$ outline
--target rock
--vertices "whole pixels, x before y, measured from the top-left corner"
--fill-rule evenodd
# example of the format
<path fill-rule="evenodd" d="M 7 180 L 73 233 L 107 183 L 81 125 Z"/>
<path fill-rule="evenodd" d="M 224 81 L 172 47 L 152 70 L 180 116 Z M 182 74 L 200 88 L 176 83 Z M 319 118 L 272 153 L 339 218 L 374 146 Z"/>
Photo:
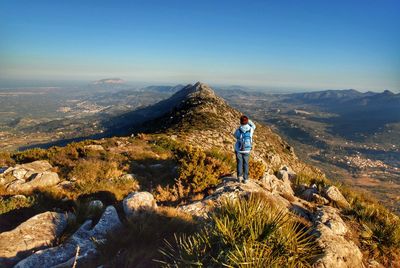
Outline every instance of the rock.
<path fill-rule="evenodd" d="M 329 206 L 324 206 L 317 209 L 313 220 L 314 222 L 314 233 L 317 237 L 317 244 L 323 249 L 324 253 L 322 257 L 318 259 L 314 267 L 322 268 L 331 267 L 340 268 L 363 267 L 362 254 L 360 250 L 354 242 L 346 239 L 345 234 L 349 231 L 346 225 L 339 215 L 339 210 Z"/>
<path fill-rule="evenodd" d="M 246 184 L 240 183 L 238 182 L 237 178 L 229 177 L 225 177 L 220 185 L 218 185 L 213 193 L 202 200 L 201 201 L 197 201 L 187 205 L 178 207 L 178 210 L 185 212 L 197 217 L 204 218 L 209 218 L 209 212 L 215 207 L 220 205 L 222 200 L 229 199 L 233 199 L 237 198 L 241 196 L 245 196 L 249 195 L 253 193 L 257 193 L 261 194 L 268 200 L 272 203 L 279 207 L 288 211 L 291 205 L 289 201 L 283 197 L 276 191 L 271 192 L 266 190 L 265 189 L 262 182 L 257 182 L 250 179 Z"/>
<path fill-rule="evenodd" d="M 18 180 L 23 180 L 25 176 L 28 171 L 27 170 L 18 168 L 19 169 L 14 169 L 12 172 L 13 177 Z"/>
<path fill-rule="evenodd" d="M 15 166 L 6 170 L 7 173 L 5 178 L 0 182 L 6 187 L 8 191 L 12 192 L 27 191 L 32 190 L 39 187 L 47 187 L 52 186 L 57 184 L 60 180 L 57 173 L 50 171 L 52 167 L 47 161 L 36 161 L 29 163 Z"/>
<path fill-rule="evenodd" d="M 57 187 L 58 189 L 63 190 L 70 190 L 74 187 L 75 183 L 70 181 L 63 181 L 61 182 L 57 185 Z"/>
<path fill-rule="evenodd" d="M 68 218 L 67 214 L 52 212 L 46 212 L 37 215 L 29 219 L 11 231 L 0 233 L 0 267 L 5 267 L 13 265 L 23 258 L 30 255 L 34 251 L 48 247 L 61 235 L 67 226 Z"/>
<path fill-rule="evenodd" d="M 87 145 L 83 147 L 86 149 L 87 149 L 95 151 L 103 151 L 105 150 L 103 146 L 102 145 L 98 145 L 94 144 L 92 145 Z"/>
<path fill-rule="evenodd" d="M 311 187 L 312 188 L 308 188 L 301 193 L 300 196 L 303 199 L 309 201 L 313 201 L 313 194 L 319 193 L 317 192 L 319 191 L 315 188 Z"/>
<path fill-rule="evenodd" d="M 103 203 L 99 200 L 94 200 L 90 201 L 88 205 L 88 209 L 91 211 L 100 210 L 102 210 L 104 207 Z"/>
<path fill-rule="evenodd" d="M 297 175 L 290 167 L 286 166 L 282 166 L 280 170 L 278 171 L 277 176 L 278 178 L 282 179 L 287 177 L 290 181 L 294 182 L 294 181 L 297 177 Z"/>
<path fill-rule="evenodd" d="M 119 177 L 119 179 L 123 181 L 136 181 L 136 180 L 134 176 L 134 174 L 125 174 Z"/>
<path fill-rule="evenodd" d="M 71 267 L 75 257 L 77 248 L 79 247 L 79 256 L 77 260 L 78 267 L 93 266 L 97 265 L 88 265 L 88 262 L 95 262 L 98 257 L 98 253 L 94 241 L 101 241 L 106 239 L 106 235 L 122 225 L 118 217 L 118 214 L 113 206 L 108 206 L 97 224 L 92 229 L 92 221 L 90 220 L 86 221 L 65 243 L 59 246 L 38 251 L 21 261 L 15 266 L 16 268 L 53 267 L 53 266 L 60 267 Z"/>
<path fill-rule="evenodd" d="M 34 171 L 35 173 L 39 173 L 47 171 L 51 169 L 52 168 L 51 164 L 47 161 L 43 160 L 39 160 L 29 163 L 20 165 L 16 165 L 15 169 L 16 168 L 24 169 L 28 171 Z"/>
<path fill-rule="evenodd" d="M 148 192 L 133 192 L 128 195 L 123 201 L 123 208 L 125 213 L 127 217 L 133 217 L 139 214 L 144 211 L 150 211 L 155 210 L 157 209 L 157 205 L 155 200 L 152 194 Z"/>
<path fill-rule="evenodd" d="M 313 201 L 319 205 L 325 205 L 329 204 L 329 200 L 328 200 L 320 195 L 315 193 L 313 193 L 312 196 L 312 201 Z"/>
<path fill-rule="evenodd" d="M 370 268 L 386 268 L 383 265 L 378 262 L 374 260 L 368 260 L 367 267 Z"/>
<path fill-rule="evenodd" d="M 289 173 L 285 170 L 279 170 L 277 174 L 277 178 L 278 178 L 282 180 L 289 180 Z"/>
<path fill-rule="evenodd" d="M 334 202 L 340 206 L 341 207 L 346 208 L 350 207 L 350 205 L 343 195 L 341 193 L 337 187 L 333 186 L 328 186 L 330 187 L 325 188 L 323 192 L 323 193 L 327 199 Z"/>
<path fill-rule="evenodd" d="M 292 187 L 291 189 L 291 184 L 287 176 L 282 177 L 282 179 L 278 179 L 275 175 L 267 174 L 261 179 L 261 181 L 265 189 L 269 190 L 273 192 L 276 192 L 280 194 L 286 198 L 293 199 L 294 199 L 294 193 Z"/>
<path fill-rule="evenodd" d="M 308 201 L 317 203 L 319 205 L 325 205 L 329 203 L 329 200 L 328 200 L 319 194 L 317 188 L 311 187 L 306 189 L 299 195 L 302 199 L 303 199 Z"/>
<path fill-rule="evenodd" d="M 41 187 L 46 187 L 53 186 L 59 183 L 60 180 L 58 174 L 54 172 L 44 171 L 46 172 L 33 174 L 31 180 L 25 182 L 20 180 L 15 181 L 8 185 L 7 189 L 15 192 L 26 191 L 34 189 Z"/>

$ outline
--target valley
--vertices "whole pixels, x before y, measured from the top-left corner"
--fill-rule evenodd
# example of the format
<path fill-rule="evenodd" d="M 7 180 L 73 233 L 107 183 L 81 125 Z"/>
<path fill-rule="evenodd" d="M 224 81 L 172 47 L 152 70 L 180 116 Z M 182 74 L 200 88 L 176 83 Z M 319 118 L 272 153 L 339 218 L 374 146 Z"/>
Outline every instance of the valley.
<path fill-rule="evenodd" d="M 344 182 L 371 193 L 394 211 L 400 213 L 400 198 L 397 193 L 400 185 L 400 114 L 399 95 L 387 91 L 382 93 L 362 93 L 352 90 L 283 94 L 274 94 L 248 90 L 242 87 L 216 88 L 217 94 L 224 98 L 229 104 L 257 120 L 270 126 L 294 147 L 296 154 L 305 161 L 318 167 L 332 179 L 338 182 Z M 102 81 L 79 87 L 59 87 L 2 89 L 0 102 L 0 150 L 6 151 L 37 147 L 47 148 L 53 145 L 64 145 L 70 142 L 90 138 L 98 138 L 131 133 L 139 130 L 126 126 L 139 124 L 142 117 L 148 119 L 169 110 L 173 103 L 167 103 L 155 108 L 145 109 L 150 105 L 166 99 L 183 87 L 183 85 L 135 87 L 120 83 L 109 83 Z M 381 103 L 389 103 L 386 107 Z M 372 98 L 378 101 L 371 102 Z M 378 108 L 381 112 L 376 114 Z"/>

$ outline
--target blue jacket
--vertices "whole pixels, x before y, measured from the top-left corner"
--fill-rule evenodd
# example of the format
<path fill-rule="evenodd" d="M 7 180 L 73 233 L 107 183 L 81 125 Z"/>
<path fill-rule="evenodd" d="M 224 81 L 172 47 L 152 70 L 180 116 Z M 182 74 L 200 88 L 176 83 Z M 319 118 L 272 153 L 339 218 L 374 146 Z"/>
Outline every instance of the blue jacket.
<path fill-rule="evenodd" d="M 246 153 L 250 153 L 250 151 L 241 151 L 240 148 L 240 136 L 241 134 L 240 129 L 242 132 L 246 132 L 250 130 L 250 136 L 253 137 L 254 129 L 255 131 L 256 127 L 254 123 L 250 120 L 249 120 L 248 124 L 244 125 L 242 125 L 234 132 L 234 136 L 236 139 L 235 148 L 235 152 Z"/>

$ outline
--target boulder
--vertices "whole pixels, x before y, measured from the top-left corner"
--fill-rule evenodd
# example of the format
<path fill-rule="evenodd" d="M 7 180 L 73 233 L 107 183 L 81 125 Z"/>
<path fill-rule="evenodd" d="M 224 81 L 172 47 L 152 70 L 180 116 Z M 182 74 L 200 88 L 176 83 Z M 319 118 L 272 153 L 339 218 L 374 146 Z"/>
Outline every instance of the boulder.
<path fill-rule="evenodd" d="M 319 205 L 325 205 L 329 203 L 329 200 L 328 200 L 319 194 L 317 188 L 315 187 L 312 187 L 305 189 L 300 195 L 301 198 L 308 201 L 317 203 Z"/>
<path fill-rule="evenodd" d="M 350 205 L 348 202 L 337 187 L 335 186 L 328 186 L 330 187 L 326 187 L 323 192 L 324 196 L 329 200 L 336 203 L 337 204 L 341 207 L 346 208 L 350 207 Z"/>
<path fill-rule="evenodd" d="M 75 260 L 77 250 L 79 247 L 79 252 L 77 260 L 78 267 L 97 266 L 94 263 L 99 256 L 96 247 L 95 241 L 100 241 L 106 239 L 106 235 L 121 226 L 116 209 L 112 206 L 108 206 L 97 224 L 92 229 L 92 221 L 88 220 L 62 245 L 38 251 L 16 264 L 15 268 L 46 267 L 71 267 Z"/>
<path fill-rule="evenodd" d="M 18 192 L 31 190 L 36 188 L 53 186 L 59 183 L 60 181 L 58 174 L 54 172 L 47 171 L 40 173 L 36 173 L 31 176 L 30 175 L 30 180 L 22 181 L 24 180 L 17 180 L 13 182 L 8 185 L 7 189 L 14 192 Z"/>
<path fill-rule="evenodd" d="M 123 201 L 123 208 L 126 216 L 129 217 L 133 217 L 145 211 L 152 211 L 157 209 L 157 205 L 155 200 L 152 194 L 148 192 L 133 192 L 128 195 Z"/>
<path fill-rule="evenodd" d="M 14 166 L 16 167 L 8 168 L 4 173 L 1 182 L 10 192 L 28 191 L 40 187 L 47 187 L 56 185 L 60 180 L 57 173 L 51 171 L 52 166 L 46 161 L 35 161 L 30 163 L 19 165 Z"/>
<path fill-rule="evenodd" d="M 362 254 L 360 250 L 354 242 L 347 239 L 345 236 L 348 231 L 348 229 L 346 225 L 339 215 L 339 210 L 329 206 L 324 206 L 317 209 L 313 219 L 314 225 L 314 235 L 316 235 L 318 245 L 322 248 L 324 253 L 317 261 L 313 267 L 324 268 L 330 267 L 339 268 L 363 267 Z"/>
<path fill-rule="evenodd" d="M 136 181 L 134 174 L 125 174 L 121 176 L 120 175 L 119 180 L 124 181 Z"/>
<path fill-rule="evenodd" d="M 11 231 L 0 233 L 0 267 L 5 267 L 13 265 L 23 258 L 29 256 L 34 251 L 51 246 L 55 241 L 63 232 L 67 226 L 68 220 L 67 214 L 54 212 L 46 212 L 37 215 L 29 219 Z"/>
<path fill-rule="evenodd" d="M 294 193 L 292 187 L 291 189 L 291 184 L 288 178 L 288 176 L 284 176 L 279 179 L 274 175 L 268 174 L 266 174 L 261 180 L 262 184 L 264 188 L 273 192 L 276 192 L 287 198 L 292 199 L 294 199 Z"/>
<path fill-rule="evenodd" d="M 288 175 L 290 180 L 292 181 L 296 179 L 297 177 L 296 171 L 295 173 L 289 166 L 284 166 L 280 169 L 286 171 Z"/>
<path fill-rule="evenodd" d="M 289 173 L 285 170 L 279 170 L 277 174 L 277 178 L 278 178 L 282 180 L 289 180 Z"/>
<path fill-rule="evenodd" d="M 300 194 L 300 196 L 301 198 L 308 201 L 313 201 L 313 195 L 318 193 L 318 192 L 317 188 L 311 187 L 306 189 Z"/>
<path fill-rule="evenodd" d="M 103 203 L 99 200 L 93 200 L 89 202 L 88 207 L 89 211 L 91 211 L 102 210 L 104 207 Z"/>
<path fill-rule="evenodd" d="M 47 161 L 43 160 L 39 160 L 30 163 L 18 165 L 16 165 L 14 169 L 24 169 L 28 171 L 33 171 L 36 173 L 44 172 L 49 170 L 52 168 L 51 164 Z"/>
<path fill-rule="evenodd" d="M 87 145 L 83 147 L 86 149 L 87 149 L 95 151 L 103 151 L 105 150 L 103 146 L 101 145 L 91 144 L 93 145 Z"/>
<path fill-rule="evenodd" d="M 328 200 L 320 195 L 315 193 L 313 193 L 312 196 L 312 201 L 318 204 L 319 205 L 325 205 L 329 204 L 329 200 Z"/>
<path fill-rule="evenodd" d="M 257 193 L 261 194 L 268 200 L 272 203 L 281 208 L 288 211 L 291 206 L 290 202 L 286 198 L 282 197 L 280 193 L 276 191 L 272 191 L 265 190 L 262 182 L 255 181 L 250 179 L 246 184 L 240 183 L 238 182 L 237 178 L 231 177 L 224 177 L 222 183 L 218 185 L 213 193 L 202 200 L 194 202 L 190 204 L 178 207 L 178 211 L 179 210 L 197 217 L 202 218 L 208 218 L 211 211 L 215 207 L 220 205 L 223 200 L 229 199 L 233 199 L 237 198 L 241 196 L 247 196 L 253 193 Z"/>

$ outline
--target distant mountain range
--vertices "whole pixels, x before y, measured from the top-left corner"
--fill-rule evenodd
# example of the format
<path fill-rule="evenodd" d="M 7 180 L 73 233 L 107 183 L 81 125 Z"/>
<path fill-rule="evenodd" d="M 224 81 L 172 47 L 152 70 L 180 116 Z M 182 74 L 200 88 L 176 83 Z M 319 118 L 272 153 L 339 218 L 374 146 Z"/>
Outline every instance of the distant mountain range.
<path fill-rule="evenodd" d="M 119 78 L 107 78 L 105 79 L 97 80 L 92 82 L 93 85 L 102 85 L 109 84 L 107 85 L 124 84 L 125 82 L 125 81 Z"/>

